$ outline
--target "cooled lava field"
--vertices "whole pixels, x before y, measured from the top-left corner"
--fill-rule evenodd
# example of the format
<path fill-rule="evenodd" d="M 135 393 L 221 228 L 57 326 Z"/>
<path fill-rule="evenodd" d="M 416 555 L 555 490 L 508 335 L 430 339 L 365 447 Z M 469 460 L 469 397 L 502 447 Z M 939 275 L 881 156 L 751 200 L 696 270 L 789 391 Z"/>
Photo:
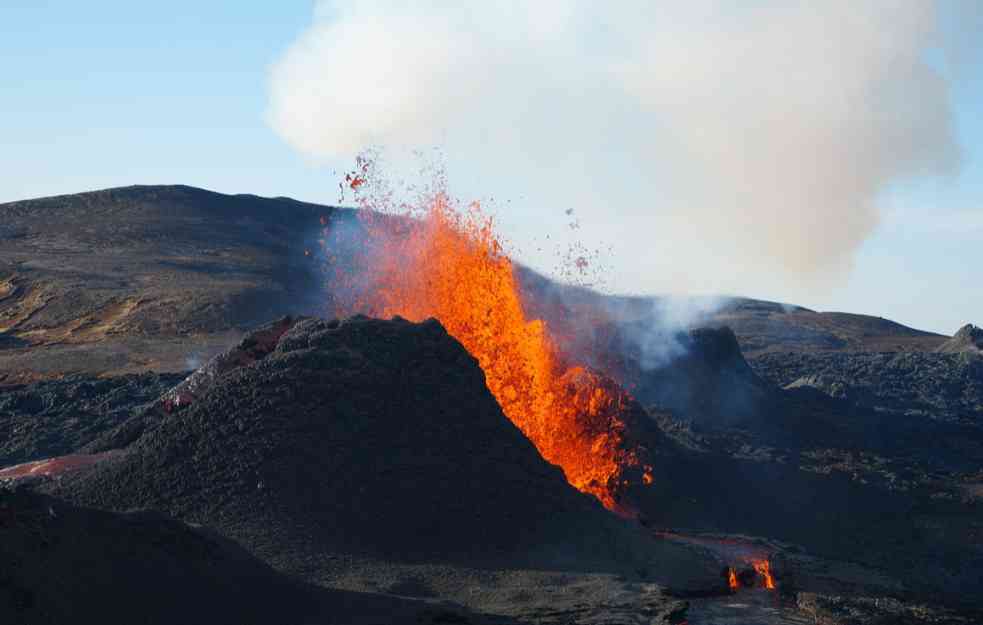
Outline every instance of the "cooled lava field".
<path fill-rule="evenodd" d="M 633 624 L 814 623 L 971 624 L 983 622 L 983 331 L 970 324 L 949 337 L 911 329 L 886 319 L 734 298 L 706 310 L 685 327 L 663 322 L 659 297 L 616 297 L 558 283 L 507 260 L 481 230 L 438 210 L 420 223 L 366 216 L 363 211 L 173 186 L 143 186 L 0 204 L 0 623 L 370 623 Z"/>

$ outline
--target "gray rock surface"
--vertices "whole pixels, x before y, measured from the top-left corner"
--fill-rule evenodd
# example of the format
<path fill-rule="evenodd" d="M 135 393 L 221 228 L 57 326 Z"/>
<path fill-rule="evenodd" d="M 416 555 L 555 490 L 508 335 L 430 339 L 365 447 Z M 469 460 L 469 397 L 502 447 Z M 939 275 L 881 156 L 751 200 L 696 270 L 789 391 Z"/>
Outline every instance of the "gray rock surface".
<path fill-rule="evenodd" d="M 941 345 L 937 350 L 939 353 L 969 353 L 983 355 L 983 328 L 971 324 L 967 324 L 961 328 L 953 337 Z"/>

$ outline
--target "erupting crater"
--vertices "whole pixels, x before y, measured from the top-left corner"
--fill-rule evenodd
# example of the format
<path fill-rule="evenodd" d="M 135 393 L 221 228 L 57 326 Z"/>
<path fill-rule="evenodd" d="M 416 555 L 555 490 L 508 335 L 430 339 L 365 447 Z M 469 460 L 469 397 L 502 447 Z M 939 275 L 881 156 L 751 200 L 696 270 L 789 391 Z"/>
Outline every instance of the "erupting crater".
<path fill-rule="evenodd" d="M 331 282 L 332 306 L 336 315 L 365 314 L 383 318 L 398 316 L 414 321 L 435 317 L 477 360 L 486 377 L 486 384 L 508 418 L 529 438 L 546 460 L 561 467 L 569 483 L 583 492 L 594 495 L 610 510 L 630 515 L 631 511 L 623 496 L 628 485 L 652 483 L 653 479 L 646 448 L 628 441 L 623 413 L 633 399 L 615 382 L 583 366 L 566 362 L 545 321 L 528 317 L 522 303 L 522 293 L 512 263 L 495 232 L 492 221 L 475 203 L 466 208 L 458 207 L 442 189 L 423 196 L 417 205 L 387 211 L 386 203 L 360 198 L 358 231 L 355 235 L 350 224 L 327 222 L 322 240 Z M 363 165 L 358 179 L 364 182 L 367 171 Z"/>
<path fill-rule="evenodd" d="M 760 587 L 769 590 L 776 590 L 776 585 L 775 580 L 772 574 L 769 560 L 764 559 L 762 560 L 751 560 L 747 562 L 748 566 L 739 571 L 731 566 L 727 567 L 726 574 L 729 588 L 731 592 L 735 592 L 742 588 Z"/>

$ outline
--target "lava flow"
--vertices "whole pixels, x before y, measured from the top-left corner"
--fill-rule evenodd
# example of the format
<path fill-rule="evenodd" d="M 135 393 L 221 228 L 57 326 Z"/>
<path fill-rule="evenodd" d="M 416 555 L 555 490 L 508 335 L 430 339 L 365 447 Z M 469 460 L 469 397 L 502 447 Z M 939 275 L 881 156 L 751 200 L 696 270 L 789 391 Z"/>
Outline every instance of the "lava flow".
<path fill-rule="evenodd" d="M 728 586 L 732 592 L 742 587 L 761 587 L 774 591 L 777 587 L 770 565 L 770 554 L 771 550 L 740 537 L 726 537 L 710 535 L 694 535 L 662 530 L 654 533 L 661 539 L 698 546 L 708 550 L 724 563 L 741 562 L 746 566 L 737 569 L 729 565 L 721 572 L 727 579 Z"/>
<path fill-rule="evenodd" d="M 630 397 L 615 383 L 586 368 L 565 364 L 544 320 L 527 318 L 511 260 L 504 252 L 490 220 L 475 204 L 464 210 L 455 206 L 444 191 L 427 194 L 408 216 L 406 210 L 386 213 L 370 202 L 362 202 L 359 241 L 343 253 L 338 252 L 347 235 L 329 224 L 322 239 L 329 265 L 334 264 L 333 306 L 337 314 L 362 313 L 380 317 L 400 316 L 417 322 L 433 316 L 476 358 L 485 375 L 487 385 L 509 419 L 529 438 L 546 460 L 561 467 L 569 483 L 581 491 L 595 495 L 608 509 L 630 514 L 620 495 L 632 483 L 652 483 L 651 467 L 644 461 L 645 449 L 626 444 L 626 425 L 621 415 Z"/>
<path fill-rule="evenodd" d="M 768 560 L 760 560 L 752 562 L 752 566 L 761 578 L 765 588 L 768 589 L 774 589 L 776 588 L 774 580 L 770 570 L 770 564 Z"/>
<path fill-rule="evenodd" d="M 743 587 L 762 587 L 769 590 L 776 590 L 776 585 L 770 569 L 770 564 L 768 560 L 753 560 L 749 562 L 750 567 L 743 569 L 739 572 L 734 568 L 729 566 L 726 569 L 726 574 L 729 590 L 735 592 Z"/>

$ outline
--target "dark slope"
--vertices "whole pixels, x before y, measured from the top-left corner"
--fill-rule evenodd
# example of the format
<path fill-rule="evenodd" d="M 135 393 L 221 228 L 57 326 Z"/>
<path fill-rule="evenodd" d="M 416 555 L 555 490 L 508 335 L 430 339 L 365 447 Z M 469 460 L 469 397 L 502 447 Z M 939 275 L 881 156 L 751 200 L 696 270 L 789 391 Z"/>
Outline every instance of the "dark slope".
<path fill-rule="evenodd" d="M 0 468 L 11 465 L 74 452 L 131 417 L 145 405 L 152 402 L 183 379 L 184 375 L 145 373 L 108 378 L 86 378 L 74 376 L 63 379 L 9 387 L 0 392 Z"/>
<path fill-rule="evenodd" d="M 0 622 L 32 624 L 141 622 L 145 623 L 299 623 L 300 610 L 309 609 L 313 596 L 228 541 L 152 513 L 117 514 L 75 507 L 43 495 L 0 491 L 0 586 Z"/>
<path fill-rule="evenodd" d="M 755 420 L 775 402 L 773 388 L 757 376 L 743 357 L 737 338 L 729 328 L 698 328 L 665 338 L 671 343 L 673 352 L 669 357 L 655 365 L 647 364 L 638 344 L 623 337 L 636 334 L 630 327 L 620 327 L 613 331 L 611 340 L 598 349 L 617 361 L 610 363 L 609 368 L 624 386 L 631 389 L 635 397 L 643 404 L 703 424 L 723 426 Z"/>
<path fill-rule="evenodd" d="M 121 622 L 162 623 L 248 623 L 297 622 L 297 609 L 308 599 L 299 585 L 294 585 L 228 541 L 151 513 L 118 514 L 75 507 L 45 496 L 0 491 L 0 622 L 22 624 Z"/>
<path fill-rule="evenodd" d="M 230 196 L 183 186 L 133 187 L 0 204 L 0 349 L 0 383 L 72 372 L 184 371 L 235 341 L 236 333 L 247 326 L 314 305 L 320 280 L 304 250 L 313 246 L 321 216 L 330 217 L 335 209 L 282 198 L 270 199 L 244 195 Z"/>
<path fill-rule="evenodd" d="M 282 569 L 314 578 L 336 567 L 339 554 L 407 562 L 456 562 L 472 566 L 499 566 L 623 572 L 646 568 L 684 585 L 688 579 L 717 573 L 678 549 L 656 544 L 566 483 L 559 469 L 544 462 L 529 441 L 506 419 L 489 392 L 475 360 L 433 320 L 420 324 L 355 318 L 339 323 L 305 318 L 271 342 L 270 328 L 247 340 L 233 358 L 245 366 L 221 369 L 193 388 L 193 400 L 171 408 L 168 418 L 144 420 L 141 434 L 120 456 L 54 485 L 54 491 L 86 504 L 113 509 L 147 506 L 213 527 Z"/>
<path fill-rule="evenodd" d="M 279 198 L 221 194 L 185 186 L 136 186 L 0 204 L 0 384 L 57 376 L 66 373 L 98 374 L 187 370 L 234 343 L 246 328 L 282 315 L 319 311 L 327 299 L 316 261 L 304 251 L 316 249 L 320 228 L 342 209 Z M 825 313 L 749 299 L 734 299 L 704 322 L 732 327 L 749 356 L 768 351 L 884 350 L 931 351 L 946 338 L 910 329 L 883 319 L 837 313 Z M 562 287 L 528 270 L 521 270 L 521 280 L 546 309 L 559 301 L 587 309 L 600 302 L 623 311 L 626 319 L 646 317 L 661 298 L 600 296 L 588 290 Z"/>
<path fill-rule="evenodd" d="M 671 341 L 673 332 L 701 327 L 729 327 L 737 337 L 748 359 L 772 351 L 804 353 L 905 351 L 926 352 L 937 349 L 948 337 L 911 328 L 885 318 L 841 312 L 818 312 L 803 307 L 742 297 L 720 296 L 678 296 L 605 295 L 587 288 L 560 284 L 526 267 L 518 266 L 518 273 L 527 295 L 524 302 L 534 315 L 553 321 L 569 334 L 572 350 L 587 349 L 595 338 L 605 340 L 612 329 L 604 327 L 605 320 L 616 320 L 625 326 L 617 329 L 644 344 Z"/>
<path fill-rule="evenodd" d="M 836 351 L 855 352 L 882 352 L 889 351 L 922 352 L 934 350 L 946 340 L 945 336 L 914 329 L 881 317 L 838 312 L 819 312 L 800 307 L 744 298 L 733 298 L 707 320 L 711 323 L 725 325 L 733 329 L 740 341 L 746 355 L 751 358 L 761 353 L 778 351 L 807 353 Z"/>
<path fill-rule="evenodd" d="M 303 625 L 365 625 L 383 623 L 423 625 L 450 622 L 479 624 L 487 621 L 459 607 L 372 594 L 322 589 L 287 578 L 230 541 L 210 531 L 185 524 L 148 510 L 121 514 L 79 507 L 40 494 L 0 489 L 0 622 L 22 625 L 41 625 L 121 623 L 203 625 Z M 495 619 L 501 625 L 511 621 Z"/>

